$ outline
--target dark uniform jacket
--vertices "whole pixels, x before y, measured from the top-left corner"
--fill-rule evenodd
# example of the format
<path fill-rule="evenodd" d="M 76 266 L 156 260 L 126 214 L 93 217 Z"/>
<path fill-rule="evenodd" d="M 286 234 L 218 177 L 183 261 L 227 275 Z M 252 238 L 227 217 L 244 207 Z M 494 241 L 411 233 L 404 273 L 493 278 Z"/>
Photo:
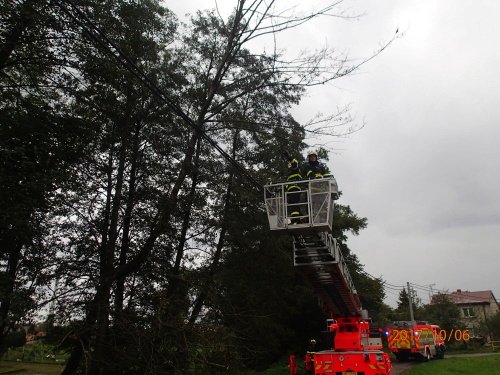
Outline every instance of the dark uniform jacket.
<path fill-rule="evenodd" d="M 288 171 L 287 182 L 302 180 L 302 176 L 300 172 L 298 161 L 294 159 L 289 162 L 289 167 Z M 297 191 L 302 189 L 296 184 L 290 184 L 288 185 L 287 186 L 287 191 Z"/>
<path fill-rule="evenodd" d="M 305 166 L 302 175 L 306 178 L 310 179 L 319 178 L 323 177 L 326 173 L 326 170 L 324 165 L 320 163 L 317 160 L 313 162 L 308 162 Z"/>

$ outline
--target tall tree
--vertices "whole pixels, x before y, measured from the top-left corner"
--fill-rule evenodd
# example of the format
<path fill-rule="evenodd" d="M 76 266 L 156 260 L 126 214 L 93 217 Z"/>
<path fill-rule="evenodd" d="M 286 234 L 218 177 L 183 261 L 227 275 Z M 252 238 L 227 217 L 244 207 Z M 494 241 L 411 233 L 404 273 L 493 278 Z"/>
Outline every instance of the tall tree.
<path fill-rule="evenodd" d="M 460 311 L 457 305 L 452 302 L 447 296 L 446 294 L 438 294 L 433 296 L 430 304 L 424 306 L 424 319 L 434 324 L 438 324 L 440 328 L 450 332 L 454 329 L 461 327 L 460 316 Z"/>
<path fill-rule="evenodd" d="M 2 259 L 9 265 L 3 294 L 8 295 L 14 284 L 21 288 L 27 284 L 9 264 L 21 264 L 16 255 L 27 261 L 30 248 L 38 266 L 26 262 L 25 270 L 42 270 L 46 282 L 51 277 L 58 279 L 56 292 L 48 298 L 57 300 L 59 319 L 73 324 L 74 347 L 63 374 L 74 374 L 84 365 L 83 356 L 89 354 L 90 373 L 186 373 L 189 369 L 188 353 L 201 368 L 217 367 L 220 354 L 227 361 L 227 346 L 200 347 L 208 342 L 196 332 L 220 332 L 231 341 L 231 336 L 250 327 L 235 322 L 223 325 L 220 319 L 231 320 L 230 305 L 223 302 L 224 293 L 235 298 L 234 290 L 217 291 L 208 286 L 213 283 L 222 285 L 232 278 L 243 258 L 252 253 L 264 265 L 263 250 L 276 245 L 268 240 L 259 199 L 238 166 L 212 153 L 216 143 L 262 182 L 282 171 L 281 149 L 302 150 L 306 131 L 319 132 L 318 125 L 345 118 L 343 111 L 302 126 L 291 117 L 290 107 L 298 103 L 305 88 L 345 76 L 360 67 L 326 49 L 289 60 L 276 48 L 269 52 L 253 52 L 246 46 L 257 37 L 283 32 L 316 17 L 335 12 L 335 4 L 306 16 L 294 16 L 290 10 L 273 15 L 274 0 L 268 3 L 239 0 L 232 15 L 225 21 L 215 12 L 198 13 L 180 29 L 175 16 L 156 0 L 63 2 L 56 0 L 50 3 L 26 1 L 9 8 L 0 47 L 1 72 L 8 82 L 19 81 L 8 94 L 6 122 L 17 125 L 5 129 L 7 155 L 26 162 L 17 170 L 32 182 L 25 194 L 27 210 L 6 199 L 5 207 L 22 222 L 15 228 L 2 222 L 3 248 L 16 247 Z M 6 187 L 25 181 L 5 163 Z M 34 117 L 30 125 L 38 124 L 37 129 L 23 128 L 23 113 Z M 51 256 L 40 259 L 40 247 L 51 248 Z M 276 310 L 287 310 L 286 301 L 276 299 Z M 20 241 L 9 241 L 9 233 L 24 233 Z M 285 285 L 286 272 L 277 276 L 278 285 Z M 261 340 L 254 338 L 250 351 L 260 347 Z M 344 227 L 356 231 L 364 220 Z M 292 309 L 301 310 L 304 305 L 301 298 Z M 276 268 L 286 254 L 278 252 Z M 285 326 L 276 326 L 275 334 L 280 336 Z M 310 298 L 300 287 L 296 294 Z M 255 302 L 264 296 L 254 291 Z M 76 138 L 68 129 L 78 129 Z M 353 267 L 361 268 L 353 256 Z M 270 328 L 276 316 L 266 322 Z M 274 350 L 284 345 L 280 339 Z M 275 290 L 267 296 L 278 297 Z"/>
<path fill-rule="evenodd" d="M 55 31 L 48 21 L 53 19 L 45 1 L 37 2 L 27 0 L 19 3 L 8 2 L 0 19 L 0 83 L 2 87 L 0 95 L 0 208 L 2 215 L 0 222 L 0 258 L 5 267 L 0 274 L 1 305 L 0 310 L 0 344 L 5 334 L 23 317 L 27 317 L 36 305 L 32 299 L 37 288 L 48 283 L 47 272 L 54 250 L 45 239 L 49 229 L 46 221 L 47 215 L 55 205 L 55 193 L 66 186 L 73 167 L 81 159 L 91 132 L 80 120 L 67 111 L 63 103 L 58 76 L 59 61 L 55 56 L 55 50 L 61 49 L 61 44 L 54 36 Z"/>
<path fill-rule="evenodd" d="M 488 317 L 481 327 L 482 333 L 485 337 L 487 337 L 491 340 L 496 340 L 500 339 L 500 312 L 498 312 L 492 316 Z"/>
<path fill-rule="evenodd" d="M 183 228 L 180 209 L 190 194 L 184 194 L 186 185 L 195 180 L 192 167 L 199 138 L 204 132 L 224 144 L 235 120 L 241 122 L 247 132 L 245 138 L 258 143 L 261 132 L 269 134 L 269 129 L 288 127 L 291 121 L 287 108 L 298 101 L 302 87 L 327 81 L 347 74 L 353 70 L 342 63 L 328 69 L 316 62 L 332 58 L 328 53 L 303 57 L 300 63 L 283 61 L 279 55 L 254 55 L 244 48 L 244 44 L 258 36 L 269 33 L 273 17 L 270 13 L 271 6 L 239 1 L 233 15 L 227 22 L 211 13 L 194 17 L 184 39 L 184 44 L 176 54 L 186 62 L 184 67 L 189 83 L 185 88 L 174 86 L 181 94 L 178 101 L 192 120 L 195 130 L 190 133 L 166 130 L 175 136 L 166 143 L 172 145 L 171 153 L 163 161 L 170 163 L 165 172 L 167 189 L 156 187 L 158 205 L 146 200 L 152 218 L 143 229 L 142 235 L 128 261 L 115 268 L 115 250 L 120 242 L 118 228 L 122 229 L 120 210 L 123 201 L 124 175 L 127 171 L 125 138 L 128 134 L 122 118 L 115 120 L 112 113 L 108 117 L 106 130 L 103 135 L 111 136 L 106 158 L 108 165 L 103 176 L 106 181 L 98 230 L 99 276 L 96 280 L 96 292 L 87 313 L 88 323 L 92 326 L 95 322 L 97 331 L 94 352 L 93 371 L 105 371 L 104 348 L 107 339 L 112 285 L 117 280 L 137 272 L 151 261 L 152 249 L 165 246 L 169 255 L 174 248 L 176 253 L 173 276 L 178 274 L 178 259 L 182 259 L 184 238 L 187 233 Z M 127 101 L 126 89 L 117 77 L 114 84 L 109 79 L 118 73 L 106 60 L 96 64 L 103 52 L 96 50 L 95 55 L 85 59 L 80 55 L 85 64 L 83 71 L 91 73 L 91 78 L 104 72 L 110 72 L 105 76 L 114 91 L 106 91 L 98 79 L 90 88 L 99 88 L 100 97 L 111 103 L 118 99 L 124 103 L 123 110 L 127 118 L 134 104 Z M 114 12 L 119 17 L 105 18 L 111 4 L 105 3 L 101 6 L 91 5 L 86 12 L 88 18 L 92 10 L 92 18 L 112 37 L 126 35 L 129 28 L 125 10 L 138 5 L 126 4 L 118 6 Z M 143 50 L 126 47 L 137 38 L 132 35 L 120 41 L 119 49 L 127 52 L 147 72 L 143 57 L 139 59 Z M 302 23 L 305 19 L 289 18 L 271 32 L 279 32 Z M 81 356 L 82 351 L 79 347 L 68 364 L 66 373 L 70 373 Z M 258 103 L 265 97 L 274 101 L 274 106 L 264 107 Z M 71 8 L 68 13 L 75 18 L 82 18 L 78 10 Z M 169 280 L 169 290 L 175 289 L 176 277 Z M 170 298 L 173 294 L 167 290 L 165 302 L 171 306 Z M 243 105 L 247 107 L 247 116 L 240 117 Z M 328 8 L 308 18 L 315 17 L 332 9 Z M 170 70 L 165 80 L 176 74 Z M 179 121 L 173 117 L 169 122 L 174 124 Z M 158 76 L 151 75 L 159 85 Z M 208 183 L 220 182 L 211 178 Z M 123 99 L 116 92 L 125 94 Z M 275 126 L 269 126 L 271 118 Z M 156 4 L 152 1 L 143 6 Z M 300 72 L 300 78 L 294 76 Z M 268 127 L 261 131 L 263 125 Z"/>
<path fill-rule="evenodd" d="M 410 320 L 410 295 L 406 289 L 402 289 L 399 294 L 398 305 L 394 312 L 395 316 L 394 315 L 395 320 Z M 425 314 L 422 302 L 414 290 L 410 290 L 411 293 L 412 307 L 414 315 L 414 319 L 419 320 L 425 319 Z"/>

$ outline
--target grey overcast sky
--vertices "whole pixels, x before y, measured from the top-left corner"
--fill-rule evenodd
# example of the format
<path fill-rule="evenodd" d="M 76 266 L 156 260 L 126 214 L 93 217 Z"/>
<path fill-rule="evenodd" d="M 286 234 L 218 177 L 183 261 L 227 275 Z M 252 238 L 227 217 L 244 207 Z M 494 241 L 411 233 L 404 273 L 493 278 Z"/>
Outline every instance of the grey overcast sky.
<path fill-rule="evenodd" d="M 351 58 L 367 57 L 398 30 L 401 36 L 389 48 L 354 75 L 311 90 L 294 112 L 298 120 L 305 121 L 317 112 L 328 113 L 338 106 L 351 103 L 358 120 L 367 122 L 366 127 L 348 138 L 332 139 L 329 145 L 334 151 L 329 166 L 334 172 L 343 193 L 341 203 L 348 204 L 360 215 L 368 218 L 368 228 L 350 239 L 350 246 L 370 274 L 382 277 L 392 285 L 401 286 L 409 282 L 439 290 L 491 290 L 500 299 L 500 21 L 500 2 L 495 0 L 345 0 L 341 6 L 352 13 L 365 14 L 357 21 L 348 21 L 332 17 L 312 21 L 299 29 L 279 36 L 278 45 L 292 54 L 298 50 L 319 48 L 325 45 L 349 52 Z M 186 13 L 216 6 L 214 1 L 188 0 L 181 2 L 171 0 L 164 3 L 184 21 Z M 281 6 L 297 5 L 297 13 L 320 7 L 327 1 L 285 1 Z M 228 15 L 235 0 L 218 0 L 218 6 L 223 15 Z M 394 306 L 398 292 L 388 288 L 386 302 Z M 428 302 L 430 294 L 422 288 L 417 291 L 424 302 Z"/>

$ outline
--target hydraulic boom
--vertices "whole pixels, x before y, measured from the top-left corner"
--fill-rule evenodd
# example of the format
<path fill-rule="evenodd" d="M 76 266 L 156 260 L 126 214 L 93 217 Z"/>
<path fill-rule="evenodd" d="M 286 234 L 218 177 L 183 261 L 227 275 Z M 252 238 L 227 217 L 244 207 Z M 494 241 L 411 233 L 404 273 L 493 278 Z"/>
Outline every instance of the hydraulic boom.
<path fill-rule="evenodd" d="M 265 186 L 265 202 L 271 230 L 285 232 L 291 235 L 293 239 L 294 265 L 321 301 L 323 309 L 332 319 L 328 329 L 334 337 L 328 350 L 316 352 L 306 357 L 306 370 L 308 374 L 361 375 L 391 374 L 391 365 L 388 355 L 382 351 L 382 343 L 380 335 L 371 333 L 367 313 L 362 310 L 359 298 L 341 251 L 336 239 L 332 235 L 334 202 L 338 197 L 338 189 L 335 177 L 329 176 L 319 179 L 294 181 L 294 185 L 300 186 L 300 191 L 287 192 L 288 182 L 270 184 Z M 292 355 L 290 361 L 290 374 L 295 375 L 297 370 L 295 359 Z"/>

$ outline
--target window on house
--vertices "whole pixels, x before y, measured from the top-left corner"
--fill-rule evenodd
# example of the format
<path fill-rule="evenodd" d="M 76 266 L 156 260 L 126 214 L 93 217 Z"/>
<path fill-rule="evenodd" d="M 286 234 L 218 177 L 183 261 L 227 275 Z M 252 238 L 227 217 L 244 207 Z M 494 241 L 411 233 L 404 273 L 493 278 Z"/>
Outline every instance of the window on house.
<path fill-rule="evenodd" d="M 466 308 L 462 308 L 463 313 L 464 317 L 468 318 L 469 317 L 475 317 L 474 312 L 472 307 L 464 307 Z"/>

